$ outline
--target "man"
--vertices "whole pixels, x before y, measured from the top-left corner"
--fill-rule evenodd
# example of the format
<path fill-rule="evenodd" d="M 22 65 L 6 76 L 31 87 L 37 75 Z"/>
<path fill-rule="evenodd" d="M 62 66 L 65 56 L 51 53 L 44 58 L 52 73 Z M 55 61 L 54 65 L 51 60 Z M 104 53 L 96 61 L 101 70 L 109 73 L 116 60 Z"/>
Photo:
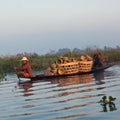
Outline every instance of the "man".
<path fill-rule="evenodd" d="M 27 78 L 32 77 L 32 71 L 31 67 L 29 63 L 29 59 L 28 61 L 27 57 L 23 57 L 21 60 L 22 62 L 22 66 L 19 68 L 14 67 L 15 72 L 16 71 L 20 71 L 18 72 L 18 76 L 22 77 L 26 77 Z"/>
<path fill-rule="evenodd" d="M 101 53 L 100 52 L 98 53 L 93 56 L 93 60 L 94 62 L 93 67 L 102 67 L 103 66 L 103 62 Z"/>

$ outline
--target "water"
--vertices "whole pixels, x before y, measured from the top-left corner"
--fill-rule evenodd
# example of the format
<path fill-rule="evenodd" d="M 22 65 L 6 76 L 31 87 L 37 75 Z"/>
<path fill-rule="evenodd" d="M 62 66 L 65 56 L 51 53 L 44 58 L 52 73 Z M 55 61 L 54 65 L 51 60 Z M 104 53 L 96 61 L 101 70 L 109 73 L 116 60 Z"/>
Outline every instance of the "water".
<path fill-rule="evenodd" d="M 108 120 L 106 119 L 113 120 L 119 120 L 120 118 L 120 94 L 120 66 L 116 65 L 102 72 L 95 74 L 90 74 L 78 76 L 74 76 L 61 79 L 47 80 L 38 81 L 34 82 L 27 82 L 19 84 L 17 78 L 15 74 L 9 74 L 6 76 L 6 80 L 1 81 L 0 84 L 0 119 L 3 120 L 58 120 L 65 120 L 63 119 L 70 120 L 83 120 L 81 119 L 88 120 Z M 116 97 L 115 103 L 116 107 L 112 109 L 111 109 L 108 104 L 105 111 L 98 101 L 102 98 L 103 95 Z"/>

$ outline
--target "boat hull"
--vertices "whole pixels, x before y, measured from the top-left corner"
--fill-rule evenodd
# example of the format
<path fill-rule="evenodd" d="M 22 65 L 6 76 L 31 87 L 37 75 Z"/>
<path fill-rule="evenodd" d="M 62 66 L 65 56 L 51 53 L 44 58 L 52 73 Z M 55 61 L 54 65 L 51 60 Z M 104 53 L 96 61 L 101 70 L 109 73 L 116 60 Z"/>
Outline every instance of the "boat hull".
<path fill-rule="evenodd" d="M 106 65 L 102 67 L 93 68 L 90 72 L 79 72 L 72 74 L 56 75 L 46 76 L 44 74 L 36 75 L 30 78 L 31 80 L 32 81 L 37 80 L 41 80 L 45 79 L 43 80 L 47 79 L 51 79 L 60 78 L 68 76 L 78 75 L 87 74 L 95 73 L 101 71 L 102 71 L 112 66 L 113 66 L 113 64 L 110 64 Z"/>
<path fill-rule="evenodd" d="M 33 76 L 29 78 L 23 78 L 19 77 L 19 81 L 20 83 L 25 82 L 31 81 L 32 83 L 32 81 L 43 80 L 48 80 L 53 79 L 51 80 L 58 78 L 63 78 L 72 76 L 79 75 L 89 74 L 96 73 L 102 71 L 103 71 L 108 68 L 112 67 L 112 66 L 116 64 L 107 64 L 107 65 L 100 67 L 94 68 L 89 72 L 79 72 L 72 74 L 57 75 L 46 76 L 43 74 Z"/>

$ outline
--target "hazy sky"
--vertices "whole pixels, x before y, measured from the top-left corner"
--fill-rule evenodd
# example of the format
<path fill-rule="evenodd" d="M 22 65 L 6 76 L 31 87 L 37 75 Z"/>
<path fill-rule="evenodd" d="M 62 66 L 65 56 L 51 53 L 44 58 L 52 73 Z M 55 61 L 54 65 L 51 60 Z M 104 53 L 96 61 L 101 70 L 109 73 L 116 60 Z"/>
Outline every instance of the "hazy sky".
<path fill-rule="evenodd" d="M 35 52 L 39 54 L 44 54 L 52 50 L 56 50 L 56 51 L 60 48 L 69 48 L 71 49 L 76 47 L 82 49 L 91 46 L 99 46 L 97 47 L 110 46 L 115 47 L 116 45 L 120 45 L 120 0 L 0 0 L 0 55 L 8 55 L 26 52 Z"/>

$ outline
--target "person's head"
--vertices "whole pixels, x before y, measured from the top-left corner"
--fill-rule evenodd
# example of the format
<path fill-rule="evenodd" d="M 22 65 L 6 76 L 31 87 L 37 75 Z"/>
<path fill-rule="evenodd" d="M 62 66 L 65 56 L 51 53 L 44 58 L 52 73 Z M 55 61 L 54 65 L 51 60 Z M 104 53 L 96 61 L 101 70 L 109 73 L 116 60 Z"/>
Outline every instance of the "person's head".
<path fill-rule="evenodd" d="M 100 52 L 97 54 L 98 58 L 101 58 L 101 53 Z"/>
<path fill-rule="evenodd" d="M 101 56 L 101 53 L 99 51 L 98 54 L 99 55 Z"/>
<path fill-rule="evenodd" d="M 27 57 L 23 57 L 21 60 L 23 64 L 26 64 L 29 60 L 28 61 Z"/>

